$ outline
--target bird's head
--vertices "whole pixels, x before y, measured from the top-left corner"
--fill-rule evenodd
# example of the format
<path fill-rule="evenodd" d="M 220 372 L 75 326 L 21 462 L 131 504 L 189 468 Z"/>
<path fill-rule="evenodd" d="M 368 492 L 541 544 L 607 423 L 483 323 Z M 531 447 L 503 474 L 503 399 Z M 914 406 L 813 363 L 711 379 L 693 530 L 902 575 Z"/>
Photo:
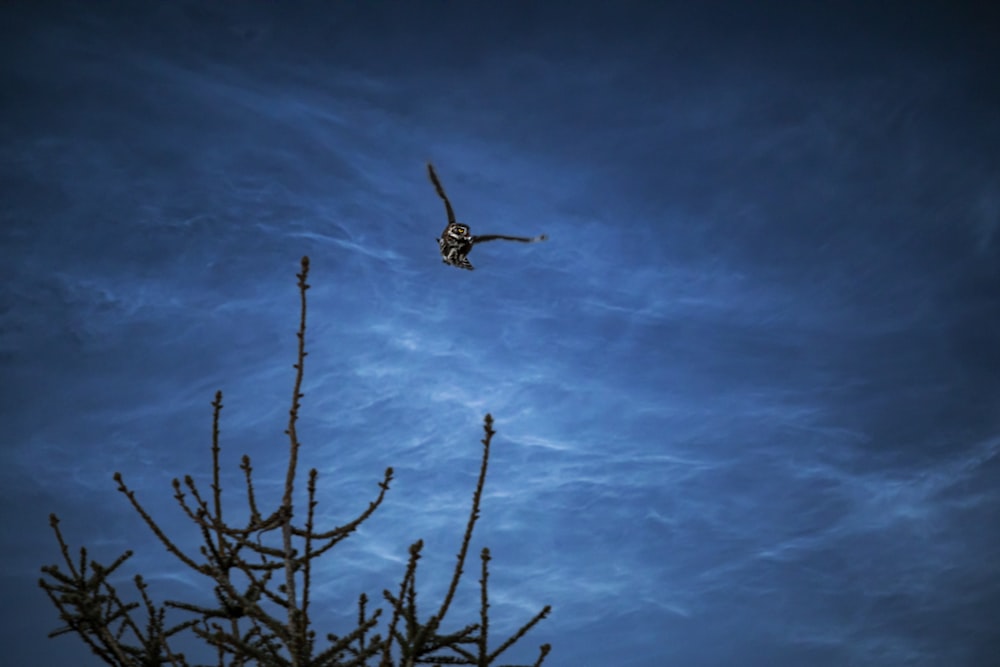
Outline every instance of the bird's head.
<path fill-rule="evenodd" d="M 452 238 L 458 240 L 471 238 L 469 227 L 460 223 L 450 224 L 447 233 L 447 235 Z"/>

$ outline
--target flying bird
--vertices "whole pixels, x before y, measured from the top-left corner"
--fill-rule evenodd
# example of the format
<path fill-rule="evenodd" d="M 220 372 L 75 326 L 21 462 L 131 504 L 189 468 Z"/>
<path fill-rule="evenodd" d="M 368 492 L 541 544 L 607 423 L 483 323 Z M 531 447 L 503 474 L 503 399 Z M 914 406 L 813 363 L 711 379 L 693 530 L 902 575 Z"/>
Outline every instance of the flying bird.
<path fill-rule="evenodd" d="M 441 236 L 437 239 L 443 263 L 460 268 L 470 270 L 475 269 L 466 257 L 476 244 L 496 240 L 505 240 L 526 243 L 533 243 L 547 240 L 547 235 L 543 234 L 535 237 L 526 237 L 490 234 L 472 236 L 468 225 L 457 222 L 450 202 L 431 164 L 427 163 L 429 176 L 438 194 L 444 202 L 448 219 L 448 223 Z"/>

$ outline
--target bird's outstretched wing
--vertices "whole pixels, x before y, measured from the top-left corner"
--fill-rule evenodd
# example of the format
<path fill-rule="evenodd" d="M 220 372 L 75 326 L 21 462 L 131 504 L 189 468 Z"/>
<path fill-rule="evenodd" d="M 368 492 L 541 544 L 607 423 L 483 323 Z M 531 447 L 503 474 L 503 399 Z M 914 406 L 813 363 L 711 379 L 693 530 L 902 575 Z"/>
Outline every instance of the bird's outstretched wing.
<path fill-rule="evenodd" d="M 526 237 L 502 235 L 481 235 L 473 236 L 472 239 L 473 244 L 497 240 L 506 240 L 527 243 L 533 243 L 547 240 L 548 236 L 544 234 L 533 237 Z"/>
<path fill-rule="evenodd" d="M 455 216 L 451 205 L 437 176 L 431 163 L 427 163 L 427 167 L 429 176 L 439 196 L 444 202 L 447 214 L 449 225 L 456 224 Z"/>

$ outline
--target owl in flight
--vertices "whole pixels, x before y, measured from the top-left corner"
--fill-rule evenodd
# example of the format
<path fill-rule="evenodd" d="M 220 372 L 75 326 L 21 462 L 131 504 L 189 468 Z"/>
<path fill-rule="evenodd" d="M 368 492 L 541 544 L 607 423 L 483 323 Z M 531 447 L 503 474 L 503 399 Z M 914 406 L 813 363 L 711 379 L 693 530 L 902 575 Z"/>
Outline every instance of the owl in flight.
<path fill-rule="evenodd" d="M 471 236 L 469 226 L 457 222 L 451 205 L 436 174 L 432 165 L 427 163 L 429 176 L 438 194 L 444 202 L 448 219 L 448 223 L 440 238 L 437 239 L 443 262 L 452 266 L 469 270 L 475 269 L 466 257 L 475 244 L 496 240 L 506 240 L 527 243 L 533 243 L 546 240 L 547 236 L 543 234 L 535 237 L 525 237 L 501 235 L 481 235 Z"/>

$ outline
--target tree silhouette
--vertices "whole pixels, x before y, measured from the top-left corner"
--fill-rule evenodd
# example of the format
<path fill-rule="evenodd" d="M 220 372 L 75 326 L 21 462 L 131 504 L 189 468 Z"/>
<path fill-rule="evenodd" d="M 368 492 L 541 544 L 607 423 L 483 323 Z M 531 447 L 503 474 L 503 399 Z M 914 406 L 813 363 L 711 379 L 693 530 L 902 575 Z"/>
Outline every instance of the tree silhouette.
<path fill-rule="evenodd" d="M 447 592 L 429 616 L 417 613 L 416 571 L 423 545 L 420 539 L 410 546 L 407 566 L 397 590 L 382 592 L 389 609 L 383 634 L 374 632 L 383 619 L 382 608 L 369 612 L 367 595 L 359 596 L 356 626 L 341 634 L 326 633 L 320 643 L 311 607 L 314 561 L 349 536 L 379 508 L 390 486 L 394 471 L 387 467 L 375 498 L 354 520 L 333 528 L 319 529 L 315 521 L 317 469 L 309 470 L 304 522 L 293 502 L 300 446 L 297 430 L 304 367 L 309 259 L 303 256 L 298 281 L 300 308 L 295 375 L 287 428 L 288 458 L 283 495 L 277 508 L 261 507 L 254 489 L 252 460 L 244 454 L 240 467 L 244 475 L 249 518 L 242 525 L 224 519 L 219 457 L 222 392 L 217 392 L 213 404 L 211 495 L 203 495 L 190 475 L 173 480 L 174 498 L 203 539 L 197 556 L 186 553 L 165 534 L 118 472 L 113 475 L 118 488 L 167 550 L 183 564 L 211 581 L 216 603 L 206 606 L 171 599 L 156 605 L 141 574 L 134 578 L 141 602 L 126 602 L 112 583 L 112 575 L 133 555 L 130 549 L 107 566 L 88 558 L 86 549 L 81 547 L 78 561 L 73 558 L 54 514 L 49 517 L 66 567 L 45 566 L 39 583 L 56 607 L 64 626 L 50 633 L 50 637 L 75 632 L 104 663 L 118 667 L 190 667 L 197 664 L 171 646 L 180 635 L 193 633 L 209 650 L 217 667 L 414 667 L 421 664 L 496 666 L 499 657 L 551 611 L 548 605 L 498 646 L 489 648 L 488 549 L 481 550 L 480 613 L 478 621 L 445 631 L 445 620 L 461 578 L 480 507 L 494 429 L 491 415 L 485 415 L 482 459 L 465 531 Z M 543 644 L 534 666 L 541 665 L 551 646 Z"/>

